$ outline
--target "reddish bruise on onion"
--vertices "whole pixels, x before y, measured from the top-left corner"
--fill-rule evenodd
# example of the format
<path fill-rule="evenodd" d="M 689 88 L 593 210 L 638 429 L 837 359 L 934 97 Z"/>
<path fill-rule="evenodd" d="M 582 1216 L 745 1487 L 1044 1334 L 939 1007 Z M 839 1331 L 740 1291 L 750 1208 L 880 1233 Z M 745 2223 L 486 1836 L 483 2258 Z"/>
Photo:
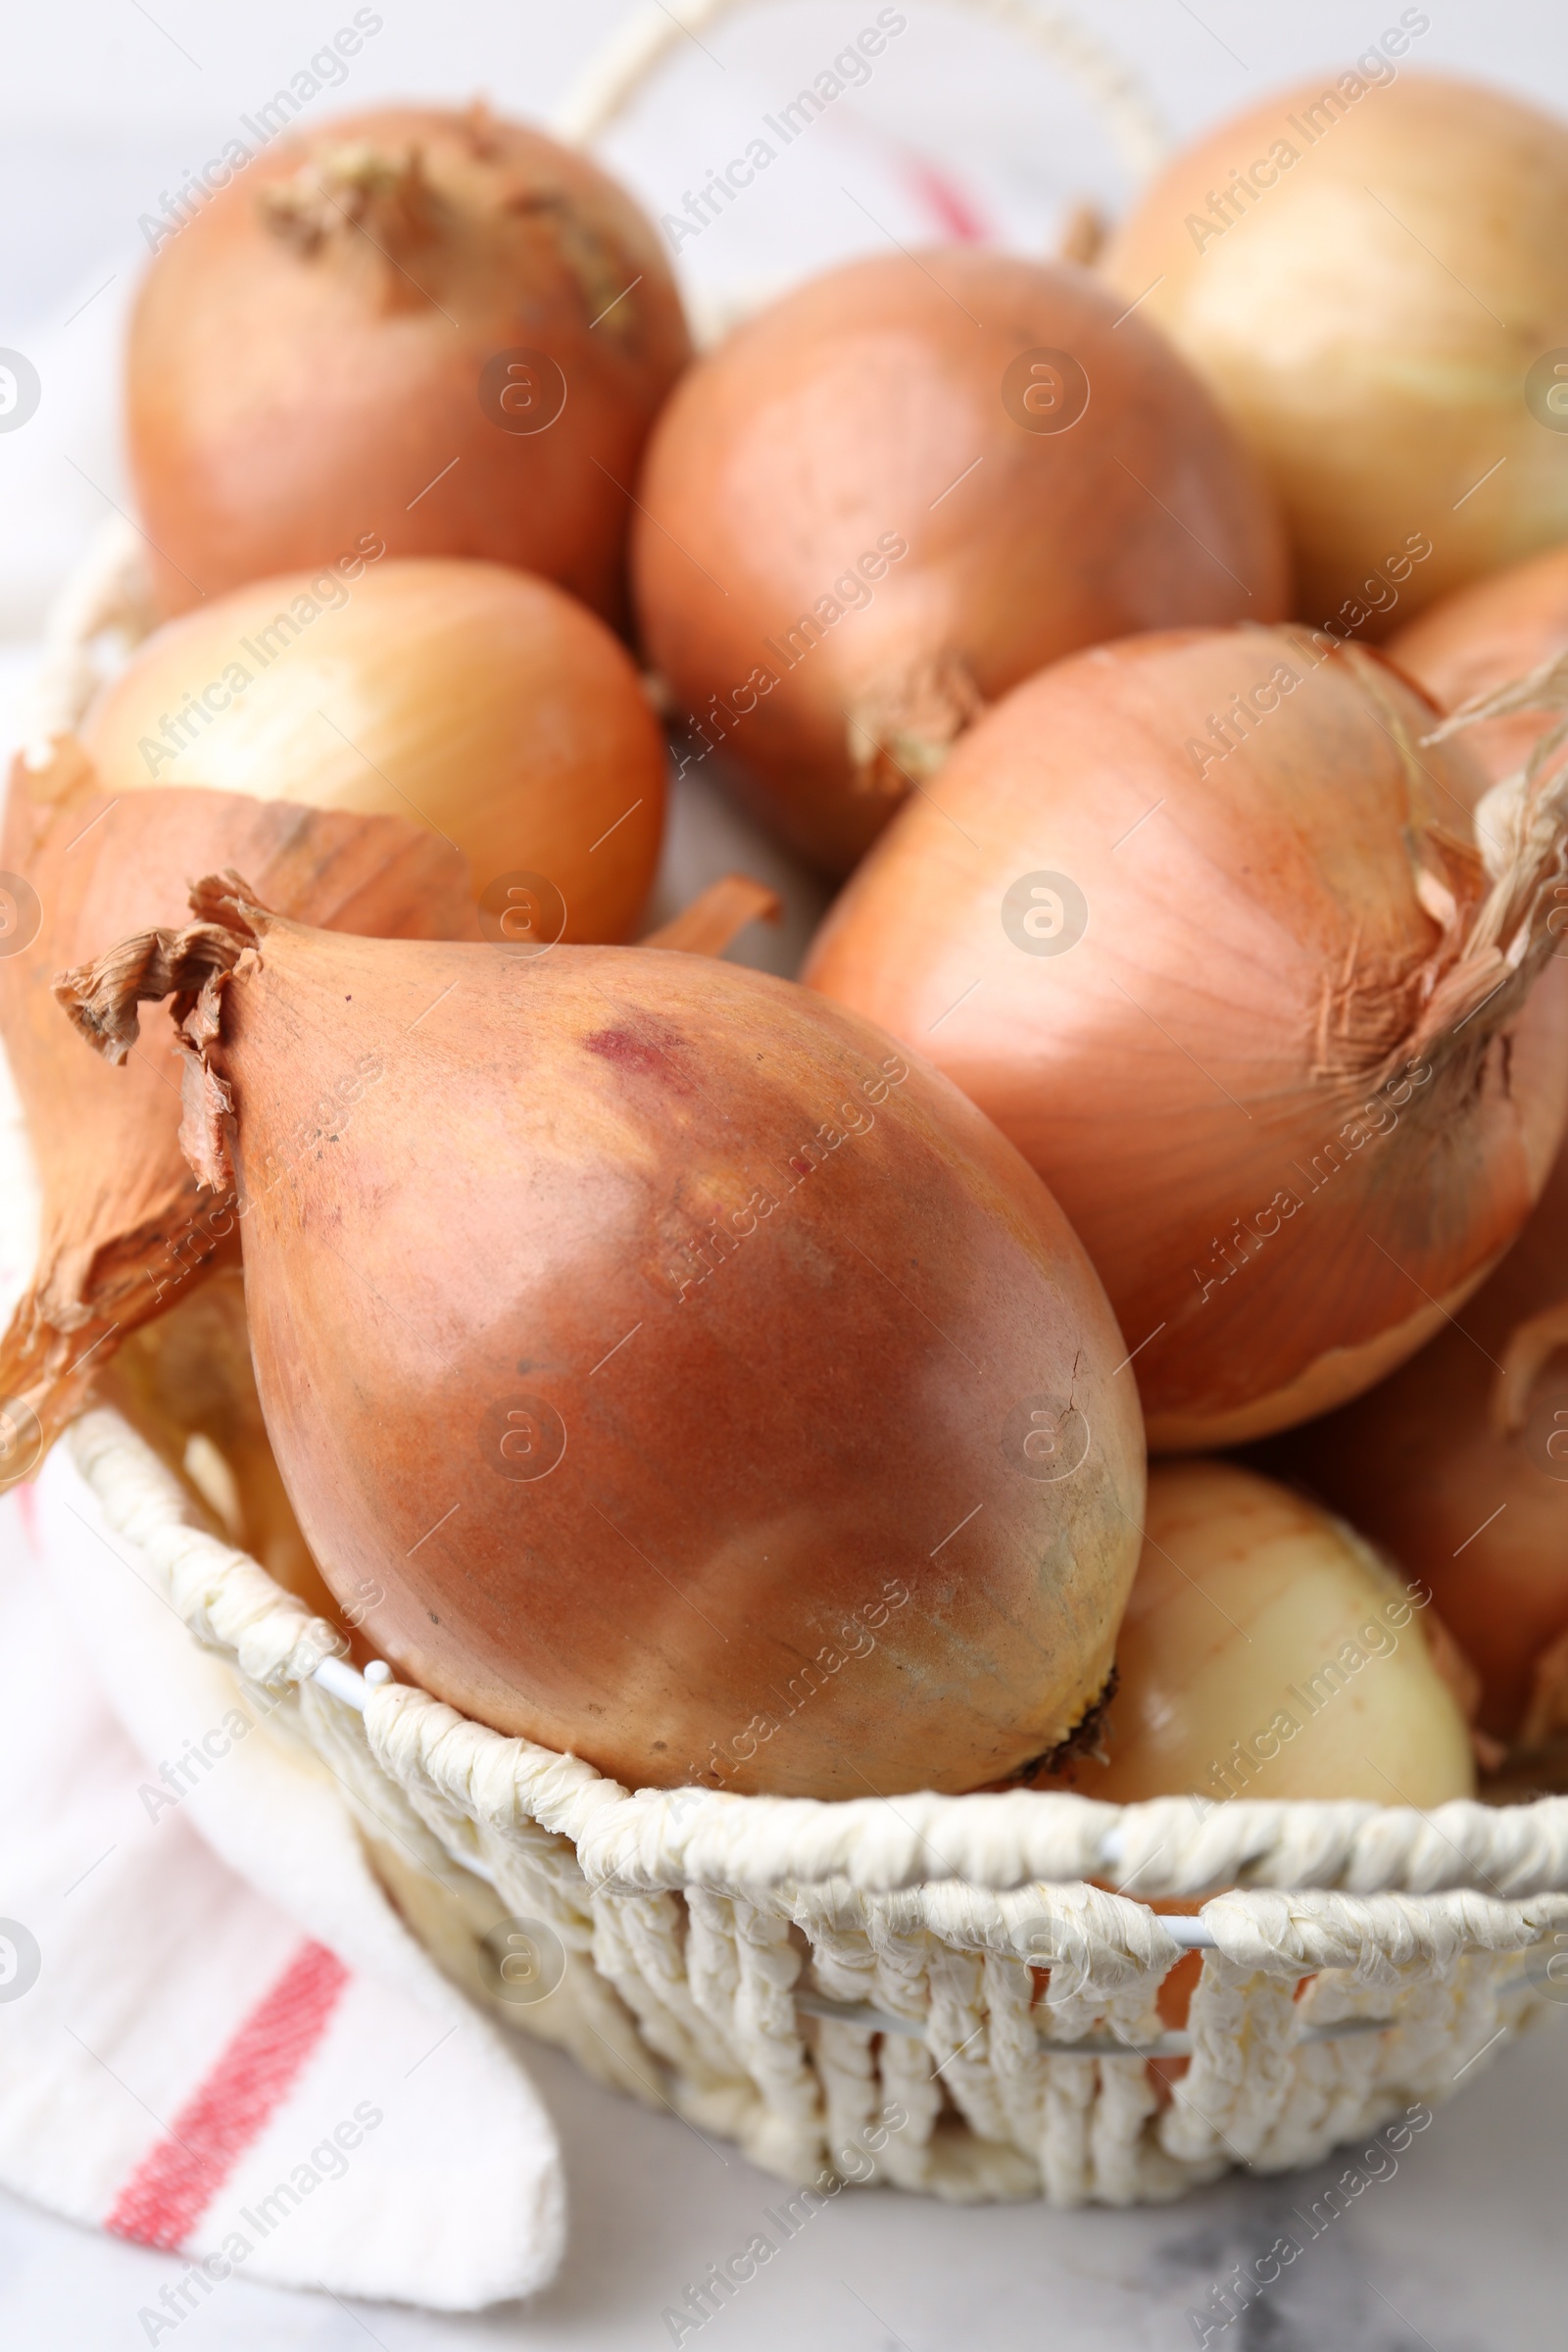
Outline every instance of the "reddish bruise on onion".
<path fill-rule="evenodd" d="M 791 844 L 832 870 L 847 871 L 912 788 L 923 787 L 978 710 L 1051 659 L 1090 643 L 1167 623 L 1279 618 L 1287 609 L 1284 543 L 1270 493 L 1206 392 L 1159 336 L 1084 270 L 969 248 L 858 261 L 816 277 L 748 321 L 690 370 L 665 407 L 650 444 L 633 539 L 634 586 L 648 654 L 704 741 L 719 744 L 749 798 Z"/>
<path fill-rule="evenodd" d="M 1555 1155 L 1568 1091 L 1568 967 L 1550 956 L 1543 888 L 1562 854 L 1559 803 L 1536 845 L 1492 884 L 1469 822 L 1487 781 L 1458 741 L 1421 749 L 1436 714 L 1378 659 L 1298 629 L 1156 634 L 1071 658 L 1016 690 L 961 742 L 942 776 L 941 805 L 912 800 L 831 910 L 803 977 L 934 1057 L 1044 1174 L 1104 1280 L 1134 1358 L 1154 1449 L 1213 1448 L 1289 1426 L 1360 1392 L 1414 1351 L 1474 1288 L 1522 1225 Z"/>
<path fill-rule="evenodd" d="M 131 326 L 127 366 L 129 453 L 160 610 L 172 614 L 245 581 L 335 562 L 375 533 L 393 556 L 469 556 L 518 565 L 560 582 L 616 626 L 625 621 L 624 550 L 635 474 L 653 416 L 691 350 L 662 241 L 632 200 L 590 160 L 477 105 L 466 112 L 398 107 L 337 120 L 277 141 L 162 244 L 146 276 Z"/>
<path fill-rule="evenodd" d="M 626 1783 L 845 1796 L 927 1787 L 959 1790 L 1007 1775 L 1067 1737 L 1101 1693 L 1138 1547 L 1144 1466 L 1137 1397 L 1105 1297 L 1056 1204 L 1015 1152 L 939 1074 L 854 1014 L 763 974 L 654 950 L 561 948 L 544 955 L 346 939 L 266 916 L 232 877 L 192 894 L 202 921 L 126 944 L 61 986 L 79 1027 L 112 1054 L 135 1037 L 135 1000 L 177 989 L 187 1054 L 188 1150 L 212 1183 L 239 1183 L 251 1338 L 266 1423 L 305 1537 L 341 1601 L 380 1588 L 364 1633 L 409 1679 L 494 1727 L 580 1754 Z"/>

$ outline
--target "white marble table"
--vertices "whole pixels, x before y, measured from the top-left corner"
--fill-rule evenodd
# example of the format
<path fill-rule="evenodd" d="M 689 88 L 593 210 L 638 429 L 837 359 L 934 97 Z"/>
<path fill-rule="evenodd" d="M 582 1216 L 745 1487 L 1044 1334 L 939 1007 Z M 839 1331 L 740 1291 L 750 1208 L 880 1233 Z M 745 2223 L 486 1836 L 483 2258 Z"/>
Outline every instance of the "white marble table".
<path fill-rule="evenodd" d="M 717 2352 L 1177 2352 L 1199 2340 L 1187 2315 L 1237 2263 L 1248 2266 L 1289 2229 L 1305 2249 L 1258 2306 L 1209 2344 L 1228 2352 L 1550 2352 L 1562 2343 L 1564 2119 L 1568 2114 L 1568 2034 L 1554 2023 L 1505 2053 L 1314 2241 L 1300 2219 L 1357 2153 L 1353 2146 L 1311 2174 L 1226 2182 L 1169 2209 L 1055 2213 L 1036 2204 L 960 2210 L 884 2190 L 850 2193 L 810 2217 L 794 2239 L 687 2343 Z M 571 2246 L 558 2282 L 537 2301 L 465 2319 L 287 2293 L 232 2278 L 160 2343 L 190 2352 L 272 2352 L 281 2341 L 322 2352 L 649 2352 L 673 2340 L 661 2315 L 704 2270 L 745 2244 L 785 2191 L 727 2147 L 717 2155 L 673 2116 L 648 2112 L 587 2082 L 570 2062 L 545 2050 L 529 2062 L 563 2132 L 571 2203 Z M 102 2352 L 146 2341 L 136 2314 L 183 2272 L 181 2261 L 78 2230 L 0 2196 L 0 2340 L 22 2352 Z"/>

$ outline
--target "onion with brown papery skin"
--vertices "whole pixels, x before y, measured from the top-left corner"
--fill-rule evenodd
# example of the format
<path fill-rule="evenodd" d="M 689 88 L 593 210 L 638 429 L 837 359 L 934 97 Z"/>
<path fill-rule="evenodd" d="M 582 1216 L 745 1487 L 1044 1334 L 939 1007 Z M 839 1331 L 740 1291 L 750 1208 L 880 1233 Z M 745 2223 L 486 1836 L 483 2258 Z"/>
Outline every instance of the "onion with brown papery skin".
<path fill-rule="evenodd" d="M 748 797 L 791 844 L 832 870 L 848 869 L 913 786 L 924 786 L 978 710 L 1046 662 L 1077 647 L 1163 623 L 1279 617 L 1288 607 L 1279 517 L 1252 462 L 1175 353 L 1083 270 L 967 248 L 853 262 L 808 282 L 747 322 L 690 371 L 663 412 L 650 445 L 633 540 L 634 590 L 650 658 L 706 735 L 720 738 Z"/>
<path fill-rule="evenodd" d="M 1568 1158 L 1564 1154 L 1516 1245 L 1449 1327 L 1390 1380 L 1351 1405 L 1294 1434 L 1279 1458 L 1430 1586 L 1445 1619 L 1483 1679 L 1479 1720 L 1485 1731 L 1528 1755 L 1552 1747 L 1568 1751 Z"/>
<path fill-rule="evenodd" d="M 9 1459 L 0 1460 L 0 1483 L 26 1474 L 84 1398 L 117 1345 L 178 1298 L 200 1273 L 238 1250 L 231 1201 L 203 1201 L 179 1147 L 179 1069 L 162 1038 L 144 1042 L 122 1070 L 110 1069 L 80 1049 L 63 1020 L 51 985 L 61 966 L 103 952 L 132 923 L 182 917 L 192 866 L 244 856 L 274 901 L 340 929 L 473 938 L 477 925 L 466 863 L 439 835 L 401 816 L 329 811 L 192 788 L 106 793 L 77 744 L 64 739 L 43 771 L 13 763 L 0 864 L 32 892 L 31 927 L 0 960 L 0 1033 L 26 1120 L 42 1199 L 37 1268 L 0 1342 L 0 1401 L 22 1435 Z"/>
<path fill-rule="evenodd" d="M 1403 1584 L 1348 1526 L 1275 1483 L 1225 1462 L 1198 1460 L 1151 1467 L 1145 1547 L 1117 1644 L 1119 1682 L 1108 1710 L 1107 1762 L 1076 1761 L 1071 1770 L 1075 1793 L 1119 1804 L 1189 1792 L 1207 1799 L 1347 1799 L 1428 1808 L 1475 1793 L 1474 1761 L 1463 1715 L 1427 1640 L 1430 1594 Z"/>
<path fill-rule="evenodd" d="M 1568 654 L 1568 547 L 1559 547 L 1463 589 L 1429 610 L 1387 641 L 1386 654 L 1446 714 L 1512 686 Z M 1553 722 L 1550 709 L 1537 705 L 1465 728 L 1466 745 L 1494 782 L 1520 768 Z"/>
<path fill-rule="evenodd" d="M 624 547 L 634 478 L 651 419 L 691 353 L 678 296 L 659 236 L 631 198 L 589 159 L 479 106 L 466 111 L 395 107 L 329 122 L 270 146 L 162 245 L 146 275 L 132 322 L 126 368 L 130 458 L 160 609 L 170 614 L 250 580 L 335 562 L 375 532 L 394 556 L 466 556 L 518 565 L 558 581 L 617 626 L 625 620 Z"/>
<path fill-rule="evenodd" d="M 631 936 L 659 861 L 665 807 L 664 744 L 632 662 L 604 623 L 550 582 L 496 564 L 435 560 L 364 564 L 348 578 L 334 568 L 253 583 L 157 630 L 101 692 L 81 724 L 82 741 L 110 793 L 184 784 L 424 822 L 466 857 L 476 896 L 512 876 L 542 877 L 554 890 L 546 939 L 620 940 Z"/>
<path fill-rule="evenodd" d="M 1354 627 L 1373 638 L 1441 596 L 1568 535 L 1568 440 L 1544 419 L 1552 353 L 1568 342 L 1568 256 L 1559 225 L 1568 203 L 1568 124 L 1511 95 L 1471 82 L 1386 67 L 1386 83 L 1349 98 L 1331 76 L 1292 87 L 1229 120 L 1179 154 L 1116 231 L 1102 267 L 1114 286 L 1166 333 L 1213 391 L 1265 465 L 1285 507 L 1297 562 L 1298 608 L 1310 622 Z M 1254 160 L 1261 159 L 1261 184 L 1245 185 Z"/>
<path fill-rule="evenodd" d="M 1112 1377 L 1124 1346 L 1089 1261 L 1038 1177 L 956 1089 L 865 1022 L 785 981 L 666 951 L 562 948 L 534 958 L 479 948 L 350 940 L 268 917 L 233 877 L 194 892 L 197 923 L 122 946 L 61 988 L 83 1033 L 113 1054 L 135 1040 L 137 998 L 179 990 L 194 1166 L 240 1187 L 251 1339 L 267 1426 L 308 1544 L 342 1600 L 379 1584 L 365 1634 L 408 1677 L 484 1722 L 583 1756 L 626 1783 L 834 1795 L 978 1786 L 1057 1745 L 1100 1693 L 1136 1557 L 1144 1477 L 1134 1384 Z M 342 1102 L 338 1127 L 296 1145 L 300 1110 L 321 1098 Z"/>
<path fill-rule="evenodd" d="M 1436 714 L 1376 657 L 1288 629 L 1158 634 L 1073 657 L 1016 690 L 962 741 L 943 774 L 940 802 L 912 801 L 830 911 L 803 977 L 933 1055 L 1041 1171 L 1090 1250 L 1125 1330 L 1155 1450 L 1212 1448 L 1291 1425 L 1366 1389 L 1437 1330 L 1521 1227 L 1555 1155 L 1568 1091 L 1568 973 L 1551 956 L 1541 892 L 1562 854 L 1562 779 L 1530 790 L 1531 840 L 1489 818 L 1485 848 L 1505 853 L 1494 883 L 1470 832 L 1486 780 L 1459 742 L 1420 749 Z"/>

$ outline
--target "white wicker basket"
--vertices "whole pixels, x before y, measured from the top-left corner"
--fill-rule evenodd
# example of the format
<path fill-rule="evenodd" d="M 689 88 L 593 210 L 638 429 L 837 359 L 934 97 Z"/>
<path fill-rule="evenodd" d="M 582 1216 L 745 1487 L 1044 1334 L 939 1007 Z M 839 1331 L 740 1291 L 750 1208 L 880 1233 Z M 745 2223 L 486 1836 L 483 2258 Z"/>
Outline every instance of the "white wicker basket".
<path fill-rule="evenodd" d="M 75 1424 L 69 1443 L 108 1518 L 198 1640 L 226 1658 L 245 1689 L 339 1776 L 387 1887 L 442 1966 L 504 2020 L 566 2048 L 599 2079 L 737 2141 L 754 2163 L 793 2180 L 876 2180 L 960 2201 L 1043 2194 L 1055 2204 L 1167 2200 L 1234 2166 L 1293 2170 L 1467 2083 L 1514 2032 L 1568 2000 L 1568 1798 L 1498 1808 L 1458 1801 L 1429 1814 L 1363 1803 L 1154 1801 L 1127 1807 L 1035 1792 L 823 1802 L 680 1790 L 628 1792 L 577 1759 L 496 1734 L 375 1667 L 365 1677 L 342 1661 L 343 1639 L 239 1552 L 202 1531 L 176 1481 L 117 1414 L 99 1409 Z M 1202 1953 L 1185 2032 L 1161 2029 L 1159 1987 L 1195 1948 Z M 1108 1885 L 1184 1900 L 1184 1915 L 1163 1915 Z"/>

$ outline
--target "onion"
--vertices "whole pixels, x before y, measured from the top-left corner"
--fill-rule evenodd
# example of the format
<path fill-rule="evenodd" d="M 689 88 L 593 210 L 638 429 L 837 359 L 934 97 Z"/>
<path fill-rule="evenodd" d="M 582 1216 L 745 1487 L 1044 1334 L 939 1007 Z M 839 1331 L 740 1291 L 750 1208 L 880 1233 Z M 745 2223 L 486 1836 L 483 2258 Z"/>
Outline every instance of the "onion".
<path fill-rule="evenodd" d="M 1243 630 L 1151 636 L 1071 658 L 1019 688 L 969 733 L 943 773 L 940 801 L 912 801 L 830 912 L 803 977 L 934 1057 L 1044 1174 L 1103 1278 L 1125 1333 L 1155 1449 L 1217 1447 L 1290 1425 L 1363 1390 L 1427 1339 L 1520 1228 L 1554 1157 L 1568 1082 L 1568 993 L 1538 893 L 1561 854 L 1563 784 L 1537 784 L 1527 798 L 1540 831 L 1517 843 L 1499 817 L 1485 846 L 1504 845 L 1501 879 L 1489 885 L 1468 819 L 1485 780 L 1459 743 L 1418 751 L 1432 710 L 1375 657 L 1299 630 Z"/>
<path fill-rule="evenodd" d="M 499 565 L 440 560 L 378 563 L 254 582 L 155 632 L 102 692 L 82 724 L 82 741 L 111 793 L 184 783 L 318 807 L 396 815 L 434 827 L 467 858 L 475 895 L 505 917 L 512 884 L 530 892 L 548 938 L 623 939 L 631 933 L 659 862 L 665 800 L 663 742 L 631 662 L 604 624 L 550 583 Z"/>
<path fill-rule="evenodd" d="M 162 246 L 147 274 L 132 323 L 127 365 L 129 453 L 161 609 L 170 613 L 252 579 L 338 562 L 373 532 L 395 556 L 463 555 L 517 564 L 561 582 L 612 622 L 624 618 L 624 544 L 632 482 L 650 422 L 691 348 L 662 244 L 633 201 L 588 159 L 476 106 L 467 112 L 398 108 L 328 122 L 269 148 Z"/>
<path fill-rule="evenodd" d="M 1387 642 L 1387 657 L 1421 687 L 1442 711 L 1451 712 L 1516 684 L 1568 653 L 1568 547 L 1555 549 L 1458 592 L 1420 615 Z M 1494 782 L 1520 768 L 1552 721 L 1546 707 L 1534 702 L 1508 715 L 1465 728 L 1467 745 Z"/>
<path fill-rule="evenodd" d="M 1349 1527 L 1269 1480 L 1221 1461 L 1154 1465 L 1150 1474 L 1145 1546 L 1117 1645 L 1119 1683 L 1106 1714 L 1107 1762 L 1074 1761 L 1073 1786 L 1080 1794 L 1114 1802 L 1189 1793 L 1203 1799 L 1356 1799 L 1428 1808 L 1474 1793 L 1474 1764 L 1463 1713 L 1433 1657 L 1431 1593 L 1416 1582 L 1402 1585 Z"/>
<path fill-rule="evenodd" d="M 1548 399 L 1568 333 L 1568 257 L 1559 226 L 1568 201 L 1568 125 L 1508 95 L 1460 80 L 1404 73 L 1372 48 L 1350 73 L 1298 85 L 1228 121 L 1179 156 L 1134 208 L 1103 259 L 1117 292 L 1164 330 L 1224 405 L 1268 470 L 1288 514 L 1303 616 L 1374 636 L 1454 588 L 1568 535 L 1568 445 Z"/>
<path fill-rule="evenodd" d="M 1253 468 L 1200 387 L 1162 341 L 1081 270 L 970 249 L 857 262 L 812 280 L 751 320 L 691 370 L 663 413 L 650 447 L 632 548 L 636 596 L 649 652 L 705 743 L 721 741 L 753 799 L 793 845 L 837 871 L 850 867 L 911 788 L 925 784 L 979 708 L 1062 652 L 1162 622 L 1276 618 L 1287 609 L 1279 521 Z"/>
<path fill-rule="evenodd" d="M 1568 1737 L 1568 1159 L 1565 1153 L 1517 1244 L 1452 1326 L 1370 1396 L 1295 1435 L 1285 1459 L 1431 1588 L 1448 1625 L 1482 1678 L 1481 1727 L 1529 1754 Z"/>
<path fill-rule="evenodd" d="M 111 1059 L 135 1044 L 137 1001 L 175 992 L 187 1060 L 187 1151 L 209 1185 L 239 1184 L 252 1348 L 266 1422 L 305 1538 L 343 1603 L 374 1590 L 365 1634 L 404 1674 L 483 1721 L 579 1754 L 625 1782 L 833 1795 L 982 1784 L 1059 1744 L 1102 1690 L 1136 1556 L 1144 1472 L 1137 1402 L 1105 1298 L 1059 1210 L 1017 1154 L 947 1082 L 861 1020 L 768 975 L 666 952 L 562 947 L 547 955 L 350 939 L 271 918 L 232 880 L 198 885 L 196 924 L 136 939 L 61 983 L 62 1003 Z"/>
<path fill-rule="evenodd" d="M 1151 1473 L 1145 1545 L 1118 1645 L 1119 1684 L 1105 1722 L 1109 1763 L 1074 1768 L 1084 1792 L 1123 1803 L 1157 1794 L 1366 1800 L 1428 1807 L 1475 1792 L 1474 1753 L 1465 1712 L 1474 1678 L 1420 1580 L 1402 1580 L 1352 1528 L 1281 1484 L 1230 1463 L 1202 1459 L 1159 1465 Z"/>

